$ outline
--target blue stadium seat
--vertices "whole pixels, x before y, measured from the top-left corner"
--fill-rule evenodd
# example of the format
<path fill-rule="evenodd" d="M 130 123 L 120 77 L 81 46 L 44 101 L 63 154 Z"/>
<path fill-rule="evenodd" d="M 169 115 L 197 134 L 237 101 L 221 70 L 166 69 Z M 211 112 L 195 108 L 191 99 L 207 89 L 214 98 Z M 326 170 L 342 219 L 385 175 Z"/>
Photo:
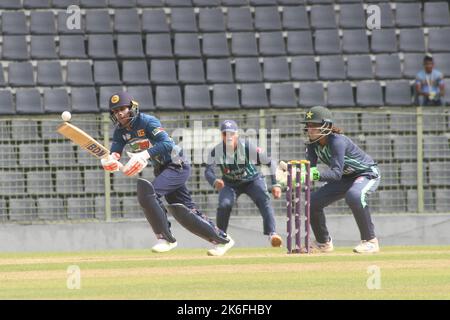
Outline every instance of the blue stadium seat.
<path fill-rule="evenodd" d="M 213 91 L 213 106 L 217 109 L 239 109 L 240 107 L 239 96 L 237 88 L 235 84 L 215 84 Z"/>
<path fill-rule="evenodd" d="M 114 15 L 114 33 L 141 33 L 141 24 L 137 9 L 135 8 L 130 8 L 128 9 L 116 9 Z"/>
<path fill-rule="evenodd" d="M 270 90 L 270 106 L 277 108 L 294 108 L 298 107 L 297 97 L 296 96 L 295 89 L 291 83 L 281 83 L 279 84 L 272 84 Z"/>
<path fill-rule="evenodd" d="M 136 85 L 149 84 L 149 73 L 147 63 L 145 60 L 127 60 L 122 62 L 122 80 L 124 84 L 129 85 Z"/>
<path fill-rule="evenodd" d="M 269 103 L 264 83 L 260 83 L 258 84 L 242 84 L 241 89 L 241 106 L 244 108 L 269 108 Z"/>
<path fill-rule="evenodd" d="M 62 69 L 61 65 L 59 61 L 39 61 L 37 68 L 37 84 L 41 86 L 63 86 L 64 84 L 62 73 Z"/>
<path fill-rule="evenodd" d="M 205 83 L 205 74 L 203 65 L 203 61 L 200 59 L 187 59 L 185 60 L 180 60 L 178 66 L 178 79 L 180 83 L 199 84 Z"/>
<path fill-rule="evenodd" d="M 157 86 L 156 91 L 156 107 L 161 110 L 183 110 L 183 105 L 180 87 L 178 86 Z"/>
<path fill-rule="evenodd" d="M 166 15 L 163 9 L 154 9 L 152 10 L 148 9 L 144 9 L 142 15 L 142 32 L 147 33 L 168 33 L 170 30 Z"/>
<path fill-rule="evenodd" d="M 146 39 L 146 56 L 150 58 L 169 58 L 173 57 L 173 53 L 171 39 L 168 33 L 164 33 L 160 34 L 147 34 Z"/>
<path fill-rule="evenodd" d="M 57 59 L 56 46 L 53 36 L 41 35 L 43 36 L 33 35 L 31 38 L 31 47 L 30 54 L 32 59 Z"/>
<path fill-rule="evenodd" d="M 39 114 L 44 113 L 41 100 L 41 96 L 38 90 L 33 88 L 29 88 L 25 89 L 20 89 L 16 90 L 16 114 Z"/>
<path fill-rule="evenodd" d="M 122 59 L 127 58 L 144 58 L 144 52 L 142 40 L 142 36 L 139 34 L 117 34 L 117 56 Z"/>
<path fill-rule="evenodd" d="M 186 109 L 201 110 L 205 110 L 212 109 L 210 93 L 209 92 L 209 87 L 206 85 L 186 85 L 184 91 L 185 102 L 184 104 Z"/>
<path fill-rule="evenodd" d="M 30 34 L 51 35 L 56 35 L 56 26 L 55 19 L 54 15 L 52 11 L 32 11 L 30 14 Z"/>
<path fill-rule="evenodd" d="M 72 112 L 99 112 L 97 101 L 97 97 L 96 95 L 95 88 L 91 87 L 72 87 L 71 90 Z"/>
<path fill-rule="evenodd" d="M 212 83 L 229 83 L 233 82 L 233 74 L 230 59 L 208 59 L 206 64 L 207 74 L 207 82 Z"/>
<path fill-rule="evenodd" d="M 44 90 L 44 104 L 43 102 L 45 113 L 61 113 L 64 111 L 71 109 L 69 101 L 69 96 L 65 88 L 49 88 Z"/>

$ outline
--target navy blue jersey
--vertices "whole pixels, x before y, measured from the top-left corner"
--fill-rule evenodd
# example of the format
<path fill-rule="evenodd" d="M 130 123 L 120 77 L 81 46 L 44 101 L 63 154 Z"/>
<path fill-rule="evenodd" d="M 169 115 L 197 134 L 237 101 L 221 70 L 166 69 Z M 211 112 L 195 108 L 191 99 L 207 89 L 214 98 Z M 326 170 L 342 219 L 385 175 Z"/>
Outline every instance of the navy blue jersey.
<path fill-rule="evenodd" d="M 132 125 L 132 129 L 122 128 L 118 128 L 114 131 L 113 140 L 111 147 L 111 152 L 116 152 L 121 154 L 126 145 L 130 146 L 132 152 L 138 152 L 147 150 L 154 165 L 165 165 L 172 162 L 172 151 L 176 146 L 173 140 L 164 129 L 159 121 L 156 117 L 146 114 L 140 113 Z"/>
<path fill-rule="evenodd" d="M 307 158 L 311 163 L 311 167 L 317 166 L 318 158 L 323 163 L 329 166 L 329 170 L 320 173 L 320 181 L 332 181 L 341 180 L 342 177 L 356 177 L 362 175 L 378 176 L 378 171 L 373 168 L 376 164 L 373 159 L 362 150 L 350 139 L 344 135 L 333 133 L 327 136 L 327 144 L 321 146 L 319 141 L 307 146 Z"/>

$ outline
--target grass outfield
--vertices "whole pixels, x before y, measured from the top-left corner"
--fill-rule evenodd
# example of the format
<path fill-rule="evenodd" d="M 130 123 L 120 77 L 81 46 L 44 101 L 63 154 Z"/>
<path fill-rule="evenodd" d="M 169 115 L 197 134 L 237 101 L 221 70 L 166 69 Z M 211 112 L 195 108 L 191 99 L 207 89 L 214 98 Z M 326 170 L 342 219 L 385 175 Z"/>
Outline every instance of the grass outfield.
<path fill-rule="evenodd" d="M 339 248 L 333 254 L 288 255 L 281 249 L 263 248 L 233 249 L 225 257 L 208 257 L 204 249 L 178 249 L 166 254 L 153 254 L 148 250 L 109 251 L 76 253 L 62 253 L 0 254 L 0 299 L 284 299 L 450 299 L 450 246 L 434 247 L 383 247 L 383 252 L 375 255 L 357 255 L 352 253 L 350 248 Z M 69 290 L 67 286 L 67 269 L 69 265 L 78 265 L 81 271 L 81 289 Z M 370 275 L 367 270 L 371 266 L 377 266 L 381 272 L 381 289 L 369 290 L 366 284 Z"/>

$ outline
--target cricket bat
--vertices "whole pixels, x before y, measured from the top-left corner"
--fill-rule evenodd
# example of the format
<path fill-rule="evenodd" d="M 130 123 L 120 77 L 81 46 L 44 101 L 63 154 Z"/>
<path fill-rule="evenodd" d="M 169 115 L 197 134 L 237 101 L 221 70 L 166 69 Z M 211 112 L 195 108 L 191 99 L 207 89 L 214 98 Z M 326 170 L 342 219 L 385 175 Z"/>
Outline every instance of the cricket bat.
<path fill-rule="evenodd" d="M 76 126 L 71 124 L 67 122 L 64 122 L 57 127 L 57 132 L 69 139 L 74 143 L 94 156 L 99 159 L 106 158 L 110 155 L 110 151 L 100 143 L 93 138 L 88 134 Z"/>

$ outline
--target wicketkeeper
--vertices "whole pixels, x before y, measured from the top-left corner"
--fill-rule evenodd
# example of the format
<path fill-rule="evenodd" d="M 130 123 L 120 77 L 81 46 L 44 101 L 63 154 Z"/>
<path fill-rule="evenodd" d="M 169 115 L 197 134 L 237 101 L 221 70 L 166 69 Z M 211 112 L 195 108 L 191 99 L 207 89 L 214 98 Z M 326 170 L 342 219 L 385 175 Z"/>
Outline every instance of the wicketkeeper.
<path fill-rule="evenodd" d="M 205 176 L 210 185 L 219 191 L 219 202 L 217 212 L 217 226 L 222 230 L 227 230 L 232 208 L 237 198 L 244 193 L 248 195 L 256 205 L 263 219 L 263 234 L 268 235 L 272 246 L 277 247 L 281 246 L 282 242 L 281 238 L 276 232 L 274 214 L 273 208 L 265 179 L 257 169 L 255 165 L 263 164 L 270 166 L 272 187 L 271 191 L 274 198 L 277 199 L 281 197 L 281 187 L 276 181 L 276 172 L 277 166 L 275 162 L 270 159 L 262 149 L 253 144 L 247 139 L 240 139 L 238 133 L 238 127 L 235 121 L 231 120 L 225 120 L 221 125 L 220 129 L 222 133 L 222 142 L 217 145 L 210 153 L 207 166 L 205 170 Z M 214 170 L 217 164 L 220 169 L 222 174 L 221 178 L 216 177 Z"/>
<path fill-rule="evenodd" d="M 166 211 L 160 199 L 163 195 L 168 203 L 167 209 L 181 225 L 191 232 L 215 245 L 212 249 L 208 250 L 209 255 L 220 256 L 233 246 L 234 242 L 230 236 L 215 226 L 213 222 L 198 210 L 185 184 L 191 173 L 191 166 L 184 157 L 182 151 L 168 135 L 157 118 L 153 116 L 139 113 L 138 103 L 126 92 L 121 92 L 111 96 L 109 102 L 111 120 L 115 126 L 111 148 L 111 156 L 107 159 L 102 159 L 102 165 L 105 170 L 113 172 L 121 170 L 124 174 L 130 177 L 135 176 L 145 168 L 150 160 L 153 164 L 156 179 L 152 182 L 139 178 L 137 184 L 138 200 L 158 240 L 151 250 L 155 252 L 165 252 L 177 247 L 177 242 L 170 230 L 170 224 L 167 218 Z M 130 159 L 124 166 L 119 162 L 122 152 L 128 144 L 134 153 L 129 153 Z"/>

